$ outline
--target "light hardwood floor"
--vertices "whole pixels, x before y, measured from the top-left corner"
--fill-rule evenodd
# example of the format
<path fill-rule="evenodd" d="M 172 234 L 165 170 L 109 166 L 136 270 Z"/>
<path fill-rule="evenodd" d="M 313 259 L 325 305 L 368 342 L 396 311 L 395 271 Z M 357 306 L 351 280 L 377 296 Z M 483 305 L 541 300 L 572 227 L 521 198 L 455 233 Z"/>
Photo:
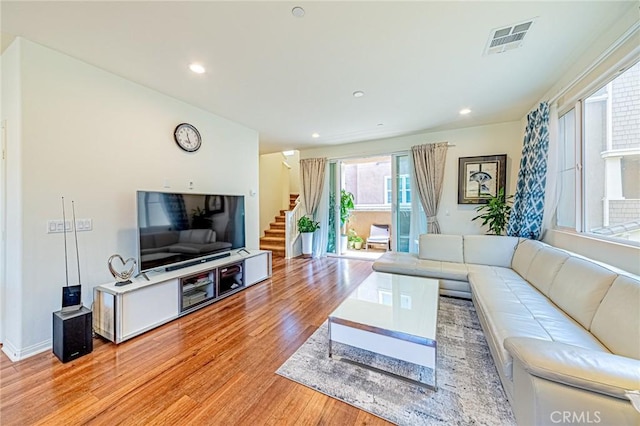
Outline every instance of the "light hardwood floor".
<path fill-rule="evenodd" d="M 327 315 L 371 272 L 371 262 L 329 258 L 325 259 L 274 260 L 273 278 L 230 297 L 119 345 L 95 338 L 93 353 L 63 365 L 50 351 L 12 364 L 4 354 L 0 355 L 0 425 L 150 424 L 155 425 L 216 424 L 227 425 L 282 424 L 372 425 L 388 423 L 374 416 L 276 375 L 275 371 L 326 319 Z"/>

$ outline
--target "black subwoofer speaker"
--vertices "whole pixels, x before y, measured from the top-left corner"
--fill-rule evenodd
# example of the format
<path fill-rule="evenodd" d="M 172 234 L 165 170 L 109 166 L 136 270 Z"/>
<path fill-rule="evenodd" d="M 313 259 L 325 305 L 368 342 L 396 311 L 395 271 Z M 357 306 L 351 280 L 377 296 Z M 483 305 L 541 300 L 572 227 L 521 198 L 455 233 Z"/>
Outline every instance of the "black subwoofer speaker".
<path fill-rule="evenodd" d="M 92 311 L 82 306 L 81 309 L 71 312 L 64 312 L 58 311 L 53 313 L 53 353 L 64 363 L 65 363 L 92 352 L 93 347 L 92 332 Z"/>

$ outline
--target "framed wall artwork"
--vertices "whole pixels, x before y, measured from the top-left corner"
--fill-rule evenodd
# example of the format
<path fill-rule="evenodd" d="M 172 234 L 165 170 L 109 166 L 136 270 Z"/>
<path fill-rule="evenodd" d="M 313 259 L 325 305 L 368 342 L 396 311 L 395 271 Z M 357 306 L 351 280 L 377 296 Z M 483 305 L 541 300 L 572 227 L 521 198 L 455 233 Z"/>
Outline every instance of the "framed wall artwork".
<path fill-rule="evenodd" d="M 488 199 L 497 195 L 500 188 L 505 188 L 506 182 L 506 168 L 507 154 L 497 155 L 470 157 L 460 157 L 459 162 L 458 185 L 458 204 L 484 204 L 488 203 Z"/>
<path fill-rule="evenodd" d="M 224 197 L 220 195 L 207 195 L 205 199 L 205 210 L 207 214 L 213 214 L 222 213 L 224 210 Z"/>

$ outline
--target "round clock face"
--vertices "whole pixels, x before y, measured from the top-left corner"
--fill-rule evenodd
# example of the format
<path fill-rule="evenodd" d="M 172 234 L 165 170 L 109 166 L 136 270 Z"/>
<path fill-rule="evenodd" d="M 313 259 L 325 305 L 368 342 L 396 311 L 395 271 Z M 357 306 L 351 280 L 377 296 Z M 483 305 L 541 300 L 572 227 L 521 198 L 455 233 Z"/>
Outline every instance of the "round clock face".
<path fill-rule="evenodd" d="M 196 151 L 200 148 L 201 144 L 201 138 L 200 134 L 196 128 L 190 124 L 186 123 L 180 123 L 176 128 L 174 132 L 174 138 L 179 147 L 188 152 L 192 152 Z"/>

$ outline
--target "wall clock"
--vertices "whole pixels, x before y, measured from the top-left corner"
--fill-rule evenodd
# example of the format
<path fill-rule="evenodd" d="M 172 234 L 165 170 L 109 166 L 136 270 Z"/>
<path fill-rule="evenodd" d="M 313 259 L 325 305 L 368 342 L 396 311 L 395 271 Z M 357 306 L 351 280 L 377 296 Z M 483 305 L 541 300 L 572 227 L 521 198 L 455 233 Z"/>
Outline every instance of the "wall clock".
<path fill-rule="evenodd" d="M 201 146 L 202 141 L 201 136 L 199 132 L 193 125 L 186 123 L 180 123 L 175 129 L 174 134 L 174 138 L 179 147 L 184 150 L 188 152 L 194 152 L 198 150 Z"/>

